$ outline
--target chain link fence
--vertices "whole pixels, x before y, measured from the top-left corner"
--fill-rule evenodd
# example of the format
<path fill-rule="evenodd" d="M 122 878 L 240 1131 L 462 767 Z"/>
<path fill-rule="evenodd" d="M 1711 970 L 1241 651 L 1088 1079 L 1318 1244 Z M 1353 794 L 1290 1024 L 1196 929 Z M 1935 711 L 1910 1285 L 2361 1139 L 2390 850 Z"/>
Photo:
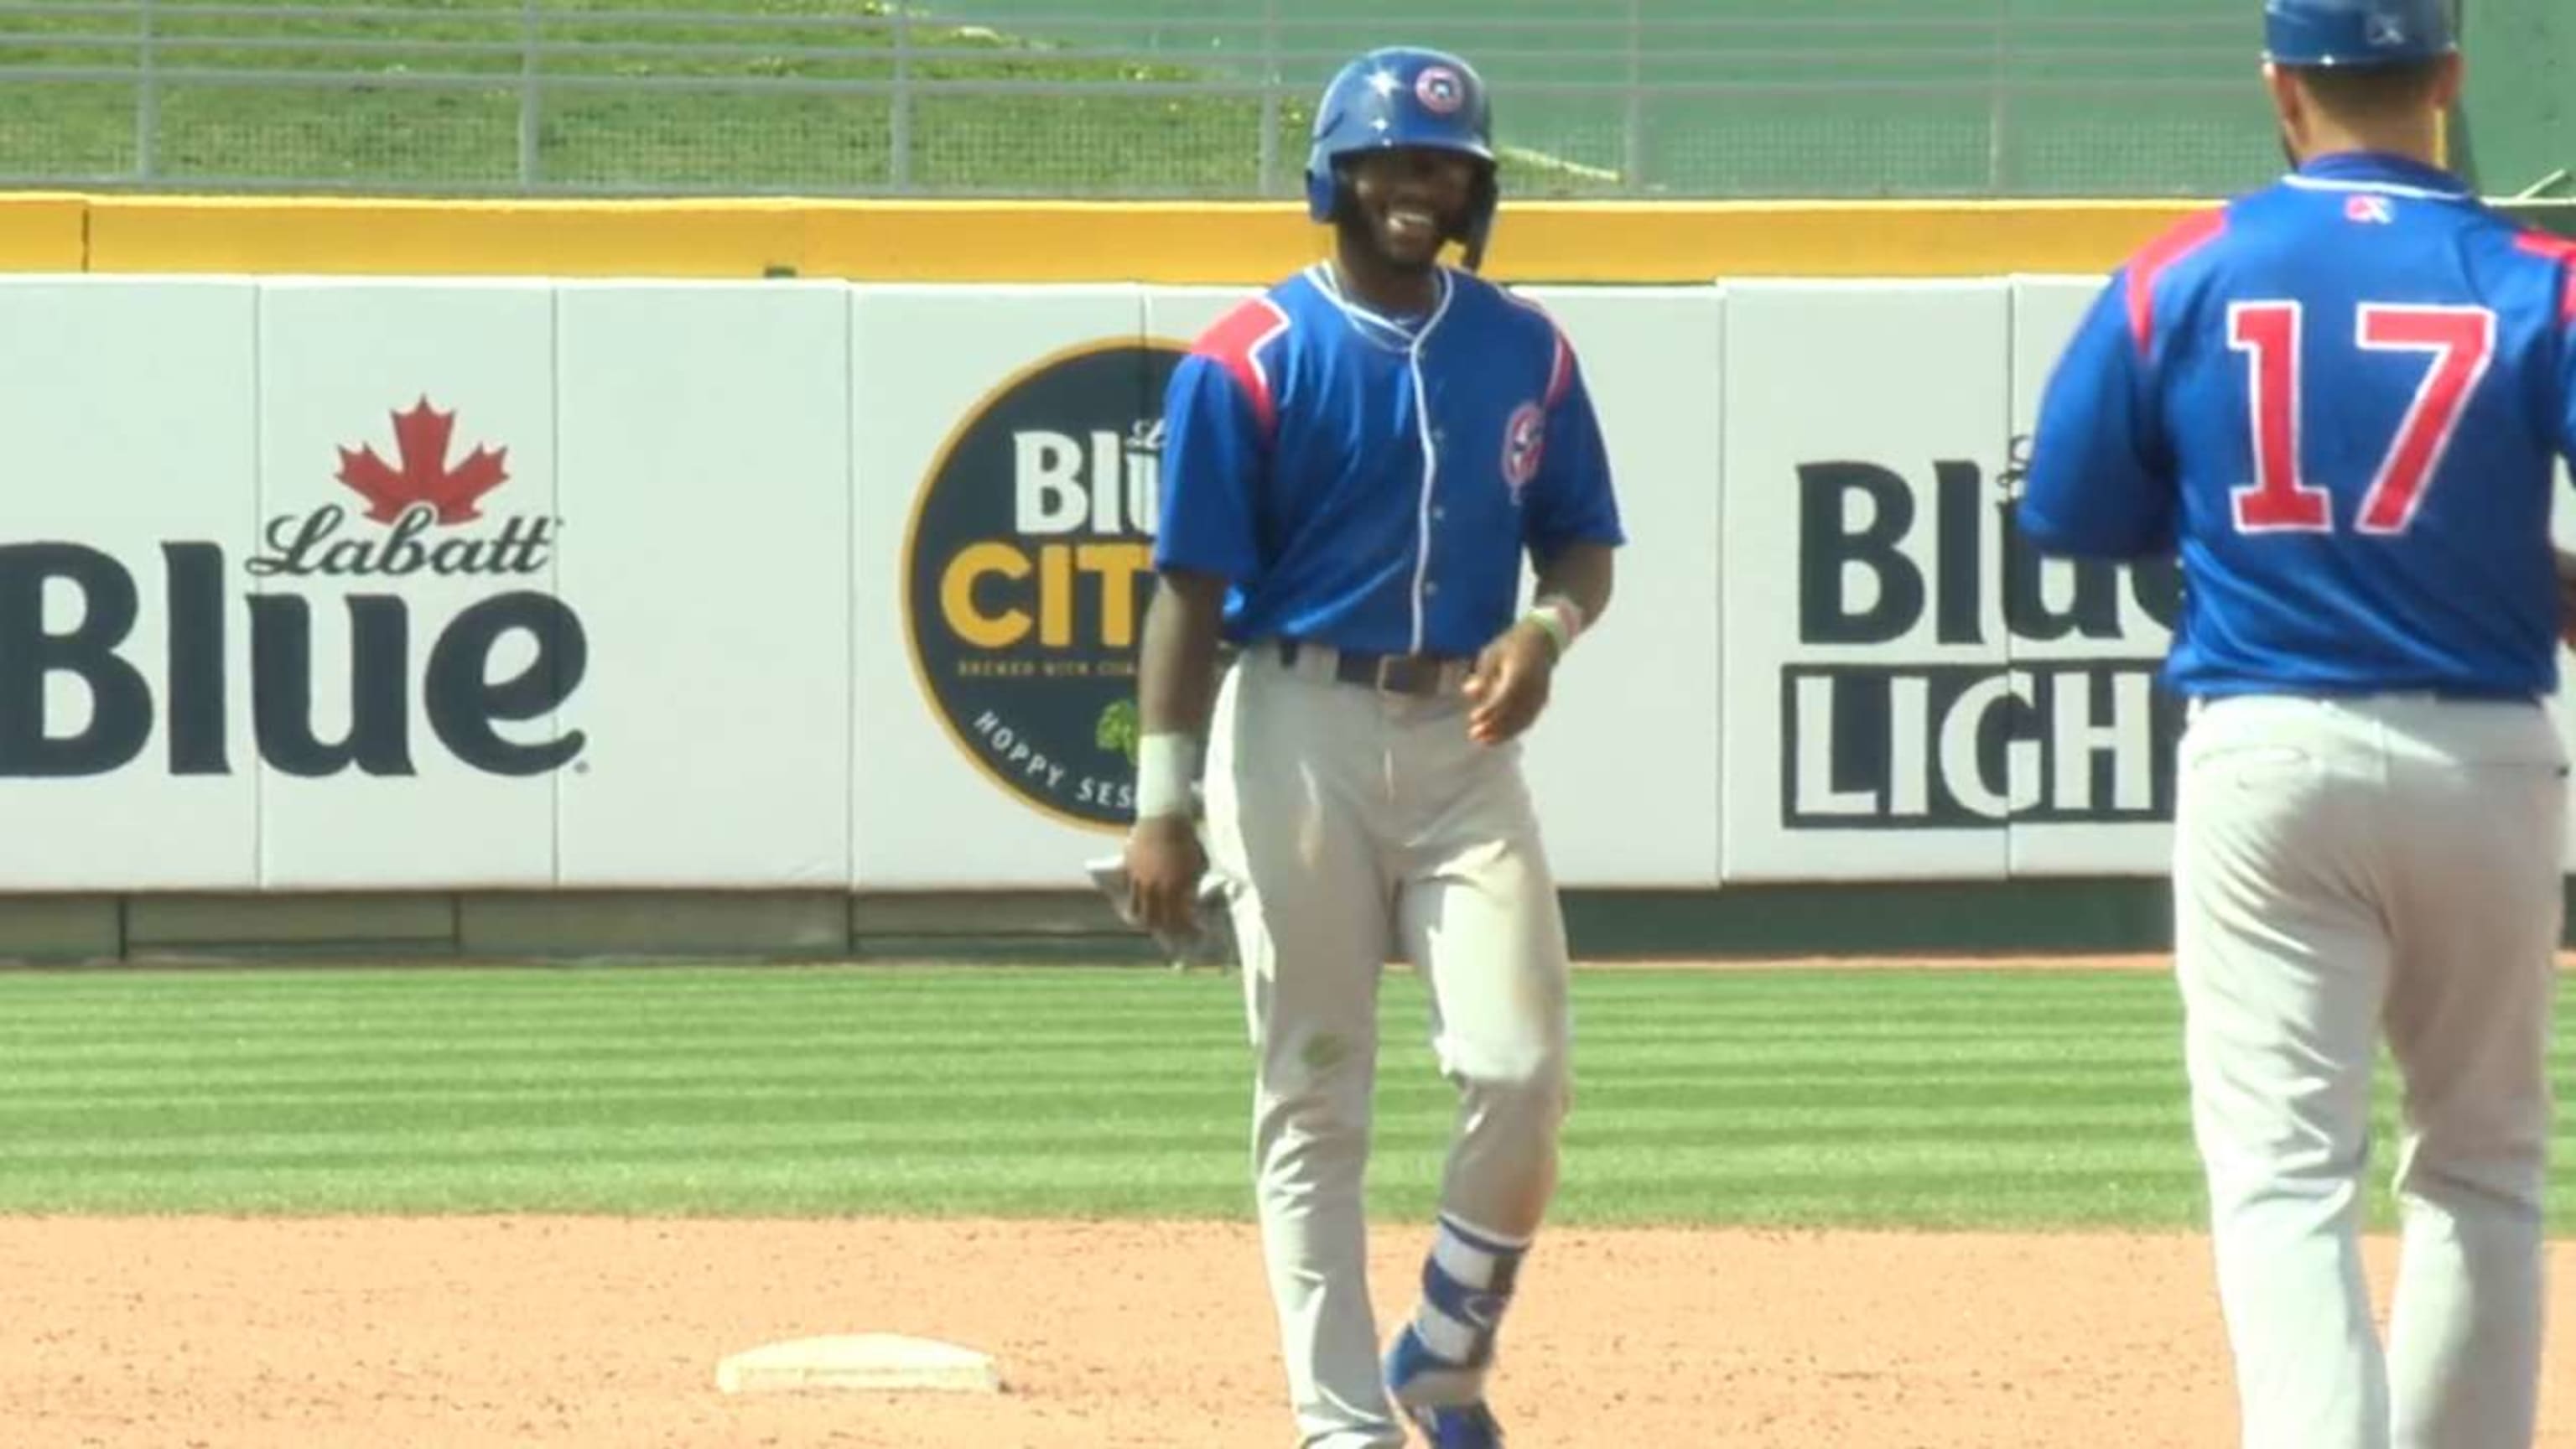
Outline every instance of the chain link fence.
<path fill-rule="evenodd" d="M 345 4 L 194 0 L 0 0 L 0 184 L 466 194 L 705 194 L 1279 197 L 1299 189 L 1311 99 L 1334 67 L 1363 47 L 1400 40 L 1461 49 L 1492 81 L 1514 194 L 1598 197 L 2212 195 L 2261 182 L 2279 167 L 2271 123 L 2253 79 L 2254 9 L 2224 0 L 2068 0 L 2064 16 L 1997 18 L 1990 0 L 1831 0 L 1794 19 L 1743 0 L 1594 0 L 1575 6 L 1520 0 L 1384 0 L 1228 0 L 1164 8 L 1144 0 L 992 0 L 973 14 L 822 0 L 751 0 L 646 10 L 647 0 L 424 0 Z"/>

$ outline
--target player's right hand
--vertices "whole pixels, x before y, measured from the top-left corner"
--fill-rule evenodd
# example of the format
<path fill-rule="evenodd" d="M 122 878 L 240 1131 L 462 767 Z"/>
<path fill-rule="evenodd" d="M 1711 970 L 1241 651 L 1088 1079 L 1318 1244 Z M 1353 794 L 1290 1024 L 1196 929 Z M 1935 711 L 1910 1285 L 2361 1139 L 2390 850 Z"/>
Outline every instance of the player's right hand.
<path fill-rule="evenodd" d="M 1124 853 L 1130 879 L 1130 909 L 1147 931 L 1185 936 L 1195 930 L 1195 905 L 1198 887 L 1207 865 L 1192 819 L 1178 814 L 1139 820 L 1131 830 Z"/>

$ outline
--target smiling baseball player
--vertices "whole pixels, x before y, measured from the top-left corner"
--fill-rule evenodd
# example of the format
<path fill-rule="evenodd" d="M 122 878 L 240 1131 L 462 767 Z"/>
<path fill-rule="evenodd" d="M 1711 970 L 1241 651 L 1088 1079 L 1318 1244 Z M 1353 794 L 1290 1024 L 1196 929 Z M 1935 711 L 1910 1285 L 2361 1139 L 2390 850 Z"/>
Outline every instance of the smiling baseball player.
<path fill-rule="evenodd" d="M 2549 534 L 2555 457 L 2576 454 L 2576 297 L 2567 245 L 2496 216 L 2439 164 L 2441 118 L 2462 83 L 2443 0 L 2273 0 L 2266 10 L 2267 86 L 2297 170 L 2275 186 L 2189 220 L 2122 267 L 2061 360 L 2046 393 L 2018 524 L 2043 550 L 2120 557 L 2180 551 L 2188 589 L 2166 676 L 2192 703 L 2180 751 L 2174 875 L 2176 944 L 2195 1132 L 2208 1179 L 2219 1292 L 2234 1352 L 2245 1441 L 2256 1449 L 2524 1449 L 2533 1439 L 2541 1329 L 2542 1191 L 2552 1103 L 2545 1068 L 2560 908 L 2565 761 L 2548 711 L 2560 614 Z M 2389 1342 L 2377 1339 L 2356 1242 L 2375 1042 L 2382 1032 L 2404 1080 L 2404 1132 L 2396 1167 L 2405 1233 Z"/>
<path fill-rule="evenodd" d="M 1517 739 L 1545 705 L 1557 661 L 1608 603 L 1619 524 L 1597 423 L 1571 347 L 1547 316 L 1438 258 L 1453 240 L 1475 267 L 1495 216 L 1496 184 L 1486 92 L 1466 63 L 1438 52 L 1396 48 L 1365 54 L 1334 78 L 1318 108 L 1308 175 L 1312 215 L 1336 227 L 1335 257 L 1289 278 L 1210 329 L 1170 383 L 1156 592 L 1144 632 L 1138 817 L 1126 852 L 1138 916 L 1157 930 L 1186 931 L 1203 860 L 1189 805 L 1220 635 L 1238 651 L 1206 730 L 1207 842 L 1231 895 L 1256 1055 L 1255 1150 L 1259 1210 L 1294 1410 L 1307 1449 L 1394 1449 L 1405 1441 L 1389 1400 L 1439 1449 L 1483 1449 L 1501 1440 L 1484 1392 L 1499 1323 L 1556 1182 L 1558 1132 L 1568 1099 L 1567 953 L 1559 907 L 1518 761 Z M 1380 970 L 1399 951 L 1424 970 L 1434 999 L 1435 1048 L 1461 1099 L 1419 1306 L 1381 1365 L 1366 1279 L 1362 1179 L 1369 1148 Z M 1536 604 L 1516 618 L 1524 552 L 1537 562 Z"/>

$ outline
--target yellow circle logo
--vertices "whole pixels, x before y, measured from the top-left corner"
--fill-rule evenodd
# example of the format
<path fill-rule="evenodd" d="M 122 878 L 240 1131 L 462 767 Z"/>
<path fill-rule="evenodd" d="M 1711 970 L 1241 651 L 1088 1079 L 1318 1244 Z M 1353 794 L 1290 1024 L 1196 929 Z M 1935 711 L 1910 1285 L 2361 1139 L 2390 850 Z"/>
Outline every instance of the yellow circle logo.
<path fill-rule="evenodd" d="M 917 497 L 905 553 L 905 613 L 918 678 L 961 749 L 995 782 L 1045 813 L 1088 827 L 1123 830 L 1133 814 L 1136 648 L 1151 579 L 1165 388 L 1186 348 L 1177 343 L 1124 338 L 1079 346 L 1043 359 L 986 396 L 947 439 Z"/>

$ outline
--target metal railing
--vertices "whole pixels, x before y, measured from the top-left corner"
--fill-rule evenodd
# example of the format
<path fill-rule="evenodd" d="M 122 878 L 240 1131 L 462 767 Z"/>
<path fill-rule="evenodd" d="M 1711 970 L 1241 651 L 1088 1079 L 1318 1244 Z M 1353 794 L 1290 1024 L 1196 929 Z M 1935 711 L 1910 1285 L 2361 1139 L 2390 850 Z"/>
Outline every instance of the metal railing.
<path fill-rule="evenodd" d="M 1581 10 L 1504 0 L 1394 0 L 1408 15 L 1327 14 L 1295 0 L 1237 0 L 1193 14 L 946 14 L 877 3 L 780 14 L 830 0 L 752 0 L 680 10 L 572 11 L 556 0 L 333 4 L 152 0 L 0 0 L 0 184 L 518 194 L 923 194 L 1280 196 L 1299 187 L 1312 97 L 1333 68 L 1363 46 L 1401 37 L 1460 48 L 1494 83 L 1508 182 L 1518 193 L 1620 196 L 2211 193 L 2262 179 L 2278 158 L 2253 81 L 2243 6 L 2140 0 L 2137 16 L 2054 20 L 1674 17 L 1672 1 L 1610 0 Z"/>

